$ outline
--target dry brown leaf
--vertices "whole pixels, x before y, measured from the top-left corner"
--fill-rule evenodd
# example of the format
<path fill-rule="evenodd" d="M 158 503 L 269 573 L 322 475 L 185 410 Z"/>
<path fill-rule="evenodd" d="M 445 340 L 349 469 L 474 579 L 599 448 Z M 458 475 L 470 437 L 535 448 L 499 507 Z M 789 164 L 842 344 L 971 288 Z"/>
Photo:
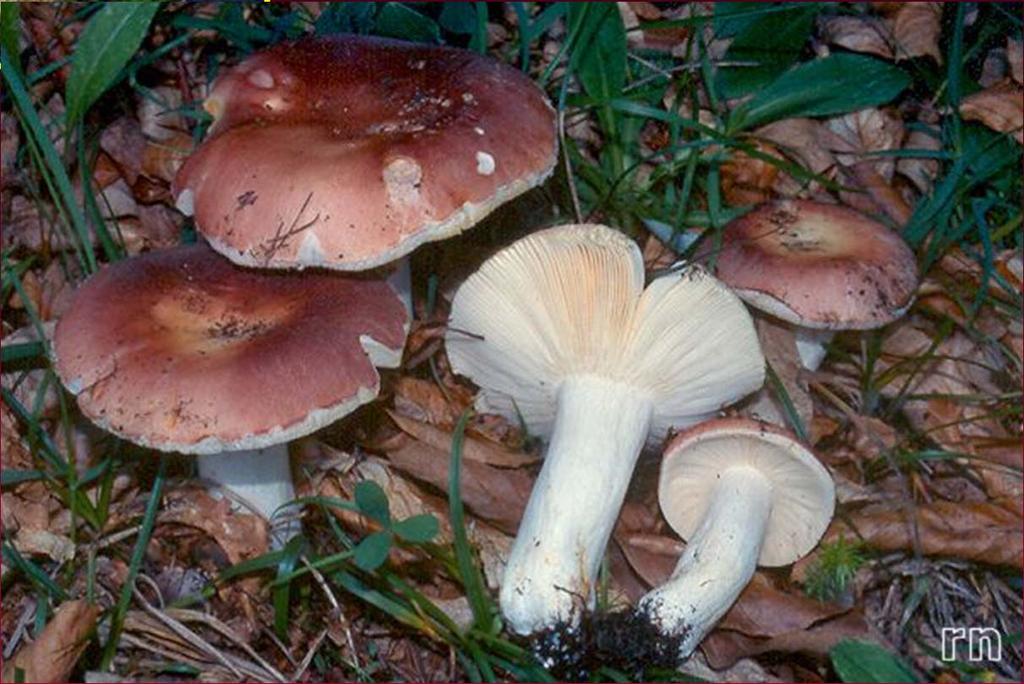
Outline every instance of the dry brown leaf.
<path fill-rule="evenodd" d="M 200 529 L 217 542 L 233 565 L 264 553 L 268 547 L 267 523 L 257 516 L 233 510 L 231 502 L 225 498 L 215 499 L 205 491 L 189 487 L 170 491 L 166 496 L 166 502 L 158 517 L 158 523 L 176 523 Z"/>
<path fill-rule="evenodd" d="M 1024 562 L 1024 526 L 1019 512 L 1020 502 L 1015 511 L 987 502 L 961 502 L 937 501 L 933 503 L 915 506 L 911 508 L 923 554 L 950 556 L 988 564 L 1021 567 Z M 911 512 L 891 503 L 872 505 L 853 512 L 843 521 L 836 518 L 826 534 L 826 539 L 834 539 L 844 533 L 850 539 L 851 531 L 872 547 L 887 551 L 912 551 L 914 538 Z"/>
<path fill-rule="evenodd" d="M 465 406 L 454 407 L 435 382 L 402 374 L 390 387 L 394 397 L 396 412 L 407 417 L 441 427 L 452 428 Z"/>
<path fill-rule="evenodd" d="M 912 3 L 902 3 L 892 19 L 892 32 L 895 45 L 896 60 L 925 56 L 932 56 L 938 64 L 942 64 L 942 53 L 938 44 L 941 31 L 942 3 L 934 2 L 914 2 Z"/>
<path fill-rule="evenodd" d="M 1001 83 L 966 97 L 960 105 L 960 112 L 964 119 L 978 121 L 990 128 L 999 132 L 1011 134 L 1018 143 L 1024 144 L 1024 87 L 1007 79 Z"/>
<path fill-rule="evenodd" d="M 771 199 L 771 189 L 779 173 L 778 167 L 764 160 L 750 156 L 742 151 L 735 151 L 721 166 L 721 186 L 726 203 L 733 206 L 759 203 Z M 753 144 L 757 151 L 781 159 L 780 153 L 773 147 L 763 142 L 755 140 Z"/>
<path fill-rule="evenodd" d="M 764 574 L 757 572 L 732 607 L 718 624 L 717 628 L 736 631 L 755 637 L 768 637 L 806 629 L 817 623 L 834 618 L 847 612 L 847 608 L 833 604 L 821 602 L 798 593 L 785 592 L 775 587 Z"/>
<path fill-rule="evenodd" d="M 891 31 L 884 19 L 868 16 L 835 16 L 824 19 L 821 24 L 823 39 L 832 44 L 857 52 L 873 54 L 889 60 L 895 57 L 890 43 Z"/>
<path fill-rule="evenodd" d="M 817 120 L 806 118 L 791 118 L 772 123 L 756 130 L 755 135 L 770 142 L 787 157 L 815 174 L 826 175 L 837 164 L 834 156 L 825 146 L 824 142 L 829 133 L 824 124 Z M 792 196 L 803 189 L 805 182 L 795 180 L 787 174 L 779 173 L 774 189 L 777 193 L 784 196 Z"/>
<path fill-rule="evenodd" d="M 124 179 L 129 184 L 134 184 L 142 170 L 146 140 L 139 123 L 135 118 L 125 116 L 116 120 L 104 129 L 100 137 L 100 147 L 116 164 Z"/>
<path fill-rule="evenodd" d="M 623 554 L 636 574 L 651 587 L 657 586 L 668 580 L 686 545 L 674 537 L 663 535 L 616 533 L 615 539 Z"/>
<path fill-rule="evenodd" d="M 117 221 L 117 231 L 121 238 L 128 254 L 133 255 L 150 250 L 168 248 L 179 243 L 181 222 L 179 213 L 161 204 L 147 205 L 139 204 L 137 208 L 137 217 L 122 218 Z"/>
<path fill-rule="evenodd" d="M 183 132 L 177 132 L 165 139 L 148 141 L 144 150 L 142 162 L 142 174 L 169 184 L 172 180 L 194 146 L 191 136 Z"/>
<path fill-rule="evenodd" d="M 141 132 L 151 141 L 168 141 L 187 130 L 185 120 L 178 110 L 182 104 L 182 98 L 180 89 L 163 86 L 157 86 L 144 94 L 140 92 L 136 112 Z"/>
<path fill-rule="evenodd" d="M 886 214 L 899 226 L 906 225 L 912 214 L 912 209 L 905 198 L 894 186 L 872 167 L 866 164 L 858 164 L 849 169 L 843 169 L 844 184 L 861 188 L 865 192 L 852 192 L 840 191 L 840 197 L 850 205 L 866 213 L 873 214 Z"/>
<path fill-rule="evenodd" d="M 465 459 L 483 464 L 505 468 L 518 468 L 535 463 L 540 459 L 535 455 L 512 451 L 492 442 L 466 435 L 463 447 L 463 455 Z M 452 437 L 451 433 L 428 424 L 402 416 L 395 412 L 388 411 L 389 415 L 402 430 L 418 440 L 440 451 L 446 451 L 451 448 Z"/>
<path fill-rule="evenodd" d="M 686 27 L 671 27 L 639 29 L 640 20 L 646 21 L 655 21 L 664 19 L 662 9 L 652 2 L 617 2 L 618 9 L 627 33 L 627 40 L 632 47 L 671 52 L 677 50 L 687 38 L 689 31 Z"/>
<path fill-rule="evenodd" d="M 75 545 L 69 538 L 62 535 L 56 534 L 44 529 L 22 527 L 18 531 L 13 542 L 16 549 L 23 554 L 30 555 L 45 556 L 55 561 L 62 563 L 72 559 L 75 554 Z"/>
<path fill-rule="evenodd" d="M 83 600 L 74 600 L 62 604 L 36 640 L 20 649 L 11 659 L 4 663 L 2 681 L 7 682 L 16 681 L 17 671 L 21 669 L 21 682 L 55 682 L 68 681 L 78 659 L 86 647 L 100 612 L 99 608 Z"/>
<path fill-rule="evenodd" d="M 912 316 L 894 325 L 882 344 L 882 354 L 878 360 L 878 370 L 883 373 L 897 364 L 901 364 L 893 379 L 881 388 L 882 395 L 893 399 L 903 392 L 902 410 L 911 424 L 949 451 L 983 456 L 984 446 L 994 440 L 998 443 L 1011 437 L 992 414 L 993 407 L 975 401 L 976 396 L 997 396 L 1012 388 L 1001 386 L 1000 375 L 994 371 L 1001 366 L 998 350 L 989 346 L 983 346 L 958 329 L 935 346 L 932 336 L 924 331 L 922 320 Z"/>
<path fill-rule="evenodd" d="M 752 637 L 740 632 L 717 630 L 704 640 L 701 647 L 710 665 L 715 668 L 729 667 L 739 659 L 772 652 L 801 653 L 824 658 L 838 642 L 844 639 L 863 639 L 871 633 L 863 616 L 858 612 L 850 612 L 806 629 L 778 634 L 770 637 Z"/>
<path fill-rule="evenodd" d="M 862 614 L 834 604 L 823 603 L 797 593 L 784 592 L 777 588 L 761 573 L 756 573 L 734 605 L 718 624 L 715 630 L 701 645 L 712 667 L 725 667 L 741 657 L 772 651 L 799 652 L 823 655 L 842 638 L 867 635 L 868 627 Z"/>
<path fill-rule="evenodd" d="M 33 252 L 48 250 L 66 250 L 71 246 L 60 230 L 53 229 L 50 218 L 56 213 L 51 205 L 40 206 L 21 195 L 16 195 L 10 200 L 9 211 L 9 218 L 3 227 L 2 238 L 4 247 L 23 247 Z"/>
<path fill-rule="evenodd" d="M 28 270 L 22 276 L 22 287 L 39 318 L 43 321 L 50 321 L 60 317 L 70 304 L 72 292 L 64 272 L 64 265 L 58 260 L 54 260 L 43 270 L 41 276 L 38 270 Z M 22 309 L 26 307 L 18 292 L 14 292 L 9 303 L 12 308 Z"/>
<path fill-rule="evenodd" d="M 830 119 L 824 123 L 833 136 L 822 136 L 820 142 L 834 152 L 839 163 L 848 167 L 861 164 L 870 166 L 887 181 L 891 180 L 895 167 L 895 162 L 893 158 L 870 156 L 874 153 L 899 149 L 904 136 L 903 124 L 900 118 L 886 111 L 874 108 L 868 108 Z"/>
<path fill-rule="evenodd" d="M 927 193 L 931 191 L 932 185 L 939 169 L 939 161 L 936 159 L 916 157 L 903 157 L 896 162 L 896 170 L 910 180 L 920 192 Z M 936 151 L 941 148 L 941 142 L 937 134 L 933 135 L 915 128 L 908 135 L 904 143 L 904 148 L 912 150 L 931 150 Z"/>
<path fill-rule="evenodd" d="M 893 158 L 873 156 L 876 152 L 898 150 L 905 135 L 901 119 L 886 111 L 870 108 L 829 119 L 826 123 L 828 134 L 822 136 L 821 142 L 835 154 L 843 172 L 842 179 L 845 185 L 857 187 L 866 192 L 840 191 L 842 202 L 868 213 L 886 212 L 898 225 L 903 225 L 911 216 L 911 209 L 902 196 L 892 185 L 895 163 Z"/>
<path fill-rule="evenodd" d="M 500 530 L 515 534 L 535 478 L 522 470 L 499 469 L 475 461 L 465 460 L 462 464 L 461 490 L 463 502 L 475 515 L 492 523 Z M 444 491 L 448 490 L 448 475 L 449 455 L 447 449 L 440 449 L 412 438 L 401 439 L 398 446 L 385 452 L 388 461 L 396 468 L 425 483 Z"/>
<path fill-rule="evenodd" d="M 795 335 L 792 327 L 784 324 L 778 323 L 764 316 L 755 316 L 755 325 L 762 350 L 766 359 L 779 378 L 799 418 L 804 426 L 810 426 L 813 417 L 814 407 L 806 383 L 801 376 L 802 367 L 796 345 Z M 772 388 L 767 384 L 743 403 L 741 410 L 745 415 L 749 415 L 774 424 L 785 426 L 789 425 L 788 415 Z"/>
<path fill-rule="evenodd" d="M 695 677 L 696 681 L 719 682 L 778 682 L 785 681 L 769 674 L 767 670 L 754 660 L 747 658 L 740 659 L 724 669 L 713 669 L 704 654 L 698 650 L 691 655 L 679 668 L 681 672 Z"/>

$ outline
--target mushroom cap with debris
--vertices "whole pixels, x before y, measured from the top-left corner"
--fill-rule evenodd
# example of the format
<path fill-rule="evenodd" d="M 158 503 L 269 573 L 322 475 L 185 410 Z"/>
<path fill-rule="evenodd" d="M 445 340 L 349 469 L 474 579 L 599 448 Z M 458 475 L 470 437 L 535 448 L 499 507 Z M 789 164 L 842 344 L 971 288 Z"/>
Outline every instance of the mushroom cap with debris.
<path fill-rule="evenodd" d="M 912 303 L 917 289 L 918 273 L 914 254 L 896 232 L 856 211 L 836 205 L 812 201 L 787 199 L 765 203 L 727 225 L 716 263 L 716 274 L 750 305 L 780 319 L 802 327 L 829 330 L 871 329 L 884 325 L 902 316 Z"/>
<path fill-rule="evenodd" d="M 375 366 L 398 366 L 409 325 L 408 312 L 395 290 L 383 279 L 322 272 L 286 273 L 255 271 L 235 266 L 204 245 L 190 245 L 146 254 L 106 266 L 77 290 L 70 308 L 57 324 L 54 339 L 55 369 L 66 387 L 75 395 L 84 414 L 97 425 L 132 442 L 161 450 L 200 454 L 261 448 L 303 436 L 345 415 L 377 396 L 380 380 Z"/>
<path fill-rule="evenodd" d="M 172 189 L 182 211 L 195 214 L 197 226 L 217 250 L 238 264 L 275 268 L 323 267 L 344 270 L 365 270 L 396 260 L 424 243 L 453 236 L 476 224 L 496 207 L 540 183 L 552 172 L 558 154 L 554 112 L 542 91 L 522 73 L 496 60 L 464 50 L 359 36 L 341 35 L 285 41 L 251 56 L 217 79 L 204 106 L 216 118 L 207 138 L 181 168 Z"/>

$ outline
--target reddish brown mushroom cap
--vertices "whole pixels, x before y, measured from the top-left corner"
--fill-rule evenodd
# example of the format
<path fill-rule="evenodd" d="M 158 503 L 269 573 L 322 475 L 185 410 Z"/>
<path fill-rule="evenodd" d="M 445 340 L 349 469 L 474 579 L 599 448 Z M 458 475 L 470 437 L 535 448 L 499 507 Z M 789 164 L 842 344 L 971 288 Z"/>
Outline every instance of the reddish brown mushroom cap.
<path fill-rule="evenodd" d="M 204 106 L 217 118 L 208 138 L 179 171 L 173 190 L 183 209 L 193 208 L 198 226 L 214 247 L 237 263 L 263 267 L 301 268 L 308 265 L 359 271 L 393 261 L 426 242 L 457 234 L 480 220 L 495 207 L 543 181 L 553 169 L 557 152 L 554 112 L 542 92 L 521 72 L 487 57 L 457 49 L 354 36 L 331 36 L 281 43 L 252 56 L 217 80 Z"/>
<path fill-rule="evenodd" d="M 885 226 L 853 210 L 835 205 L 803 200 L 781 200 L 764 204 L 729 224 L 723 234 L 723 244 L 716 263 L 717 275 L 752 306 L 791 323 L 810 328 L 839 330 L 876 328 L 903 315 L 912 302 L 917 287 L 918 275 L 914 254 L 897 234 Z"/>
<path fill-rule="evenodd" d="M 195 245 L 146 254 L 108 266 L 92 277 L 77 291 L 71 308 L 57 324 L 54 342 L 57 372 L 88 418 L 103 428 L 136 443 L 167 451 L 206 453 L 264 447 L 310 433 L 375 398 L 380 380 L 366 349 L 402 351 L 409 319 L 404 305 L 386 281 L 326 273 L 291 274 L 253 271 L 235 266 L 204 246 Z"/>

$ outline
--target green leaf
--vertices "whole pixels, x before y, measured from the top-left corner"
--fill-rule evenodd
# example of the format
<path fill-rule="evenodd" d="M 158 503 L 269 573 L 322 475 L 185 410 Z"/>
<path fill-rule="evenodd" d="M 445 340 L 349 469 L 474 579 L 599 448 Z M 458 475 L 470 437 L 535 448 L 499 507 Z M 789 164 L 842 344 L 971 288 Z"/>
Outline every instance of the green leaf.
<path fill-rule="evenodd" d="M 322 35 L 337 33 L 349 33 L 366 34 L 370 32 L 374 24 L 375 2 L 334 2 L 327 5 L 320 14 L 315 23 L 315 34 Z"/>
<path fill-rule="evenodd" d="M 360 512 L 370 518 L 378 522 L 385 527 L 390 527 L 391 520 L 388 501 L 385 492 L 373 481 L 361 481 L 355 486 L 354 498 Z"/>
<path fill-rule="evenodd" d="M 799 65 L 784 74 L 733 111 L 729 127 L 732 133 L 780 119 L 801 116 L 818 116 L 840 114 L 886 103 L 896 97 L 911 81 L 901 69 L 879 60 L 859 55 L 840 53 Z"/>
<path fill-rule="evenodd" d="M 461 467 L 466 427 L 472 415 L 472 408 L 467 408 L 460 417 L 452 436 L 449 470 L 448 492 L 449 514 L 458 571 L 467 595 L 474 617 L 474 627 L 484 631 L 494 622 L 492 605 L 485 589 L 481 572 L 474 560 L 466 529 L 461 490 Z"/>
<path fill-rule="evenodd" d="M 421 514 L 403 520 L 393 525 L 393 532 L 405 541 L 413 543 L 425 543 L 434 538 L 439 532 L 439 522 L 432 514 Z"/>
<path fill-rule="evenodd" d="M 223 570 L 219 576 L 219 582 L 225 582 L 235 577 L 276 567 L 280 562 L 284 555 L 283 549 L 264 554 L 260 556 L 242 561 Z"/>
<path fill-rule="evenodd" d="M 0 473 L 0 486 L 9 487 L 24 482 L 45 479 L 45 474 L 40 470 L 36 470 L 5 468 Z"/>
<path fill-rule="evenodd" d="M 437 22 L 447 31 L 458 34 L 472 34 L 476 29 L 476 13 L 474 5 L 468 2 L 445 2 Z"/>
<path fill-rule="evenodd" d="M 39 340 L 30 342 L 10 344 L 2 347 L 0 351 L 0 363 L 5 365 L 11 363 L 19 361 L 25 361 L 44 357 L 45 352 L 45 348 Z"/>
<path fill-rule="evenodd" d="M 717 86 L 721 96 L 730 99 L 741 97 L 765 86 L 796 62 L 811 31 L 814 19 L 819 9 L 816 3 L 802 3 L 794 5 L 781 5 L 791 11 L 776 11 L 757 16 L 740 31 L 729 47 L 724 58 L 728 62 L 753 62 L 757 65 L 722 67 L 717 72 Z"/>
<path fill-rule="evenodd" d="M 67 84 L 66 103 L 67 125 L 68 131 L 77 123 L 92 104 L 108 89 L 115 84 L 121 71 L 129 62 L 142 43 L 153 17 L 161 5 L 157 2 L 119 2 L 104 4 L 89 21 L 79 39 L 71 63 L 71 73 Z"/>
<path fill-rule="evenodd" d="M 375 532 L 364 538 L 354 549 L 354 562 L 360 568 L 366 571 L 373 571 L 380 567 L 386 560 L 391 547 L 391 535 L 387 532 Z"/>
<path fill-rule="evenodd" d="M 381 7 L 376 19 L 376 32 L 381 35 L 417 42 L 440 43 L 440 30 L 437 24 L 431 19 L 401 3 L 395 2 L 388 2 Z"/>
<path fill-rule="evenodd" d="M 918 681 L 912 670 L 905 662 L 877 644 L 863 641 L 844 639 L 831 649 L 830 656 L 834 667 L 841 680 L 848 682 L 914 682 Z"/>
<path fill-rule="evenodd" d="M 272 591 L 272 597 L 274 609 L 274 625 L 276 634 L 283 639 L 287 637 L 288 622 L 291 593 L 291 582 L 275 582 Z M 305 538 L 300 534 L 290 539 L 282 550 L 277 569 L 277 579 L 279 580 L 292 574 L 304 548 Z"/>
<path fill-rule="evenodd" d="M 579 37 L 572 54 L 575 68 L 585 91 L 598 102 L 606 102 L 620 95 L 626 83 L 626 33 L 620 14 L 613 3 L 599 4 L 573 3 L 568 11 L 571 25 L 581 13 L 587 11 L 579 30 Z"/>
<path fill-rule="evenodd" d="M 0 8 L 0 43 L 4 48 L 11 59 L 11 64 L 3 63 L 3 69 L 16 68 L 20 70 L 18 42 L 19 23 L 20 3 L 1 3 Z"/>

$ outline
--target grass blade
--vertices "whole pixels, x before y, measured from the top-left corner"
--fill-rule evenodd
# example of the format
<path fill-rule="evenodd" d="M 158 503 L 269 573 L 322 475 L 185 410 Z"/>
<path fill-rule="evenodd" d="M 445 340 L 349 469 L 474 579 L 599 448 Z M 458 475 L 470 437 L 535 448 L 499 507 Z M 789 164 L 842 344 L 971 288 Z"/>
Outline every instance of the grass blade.
<path fill-rule="evenodd" d="M 108 640 L 104 648 L 100 669 L 104 671 L 109 670 L 117 648 L 124 621 L 132 596 L 135 580 L 141 565 L 154 528 L 165 479 L 167 457 L 161 454 L 157 473 L 129 565 L 128 572 L 118 601 L 112 614 Z"/>
<path fill-rule="evenodd" d="M 461 465 L 466 426 L 472 414 L 471 409 L 466 409 L 460 418 L 453 432 L 449 470 L 449 508 L 455 554 L 459 571 L 474 617 L 474 625 L 485 631 L 494 622 L 491 604 L 478 569 L 473 559 L 465 527 L 465 520 L 461 494 Z"/>
<path fill-rule="evenodd" d="M 116 83 L 118 76 L 141 45 L 153 18 L 160 6 L 159 2 L 121 2 L 104 4 L 89 21 L 78 40 L 71 64 L 71 74 L 67 84 L 66 101 L 67 131 L 73 130 L 90 106 L 107 90 Z"/>

